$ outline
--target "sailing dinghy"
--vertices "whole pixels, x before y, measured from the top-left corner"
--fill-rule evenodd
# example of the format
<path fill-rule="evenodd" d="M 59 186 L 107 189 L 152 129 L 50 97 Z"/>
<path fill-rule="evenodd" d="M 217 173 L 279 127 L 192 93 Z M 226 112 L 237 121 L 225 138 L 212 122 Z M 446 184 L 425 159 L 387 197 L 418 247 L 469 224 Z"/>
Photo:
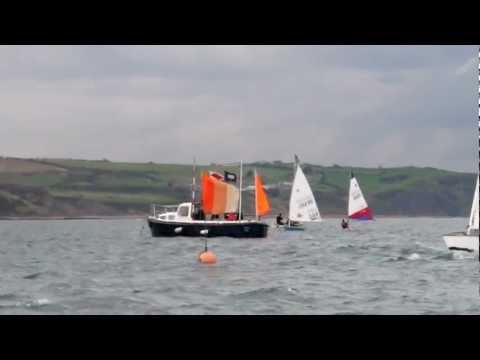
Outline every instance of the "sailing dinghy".
<path fill-rule="evenodd" d="M 292 185 L 289 204 L 288 222 L 282 227 L 286 230 L 304 230 L 303 223 L 312 222 L 321 222 L 322 220 L 311 188 L 303 172 L 297 155 L 295 155 L 294 171 L 295 175 Z"/>
<path fill-rule="evenodd" d="M 448 234 L 443 236 L 443 238 L 449 250 L 457 250 L 471 252 L 479 252 L 479 178 L 477 174 L 476 187 L 473 198 L 469 221 L 466 231 L 462 232 L 457 232 Z"/>
<path fill-rule="evenodd" d="M 373 215 L 371 209 L 369 208 L 364 196 L 360 188 L 359 184 L 352 171 L 351 174 L 350 185 L 349 190 L 348 213 L 348 218 L 356 220 L 373 220 Z"/>

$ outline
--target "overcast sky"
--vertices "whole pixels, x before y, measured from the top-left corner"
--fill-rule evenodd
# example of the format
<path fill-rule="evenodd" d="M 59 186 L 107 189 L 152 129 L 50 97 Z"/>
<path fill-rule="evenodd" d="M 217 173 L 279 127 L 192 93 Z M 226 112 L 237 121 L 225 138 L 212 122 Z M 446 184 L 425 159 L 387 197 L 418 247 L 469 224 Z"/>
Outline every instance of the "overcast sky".
<path fill-rule="evenodd" d="M 265 160 L 292 161 L 294 152 L 305 162 L 324 165 L 379 166 L 431 166 L 460 171 L 476 172 L 478 168 L 478 47 L 470 46 L 0 46 L 0 111 L 1 139 L 0 156 L 100 159 L 105 158 L 116 161 L 190 163 L 194 155 L 199 163 Z"/>

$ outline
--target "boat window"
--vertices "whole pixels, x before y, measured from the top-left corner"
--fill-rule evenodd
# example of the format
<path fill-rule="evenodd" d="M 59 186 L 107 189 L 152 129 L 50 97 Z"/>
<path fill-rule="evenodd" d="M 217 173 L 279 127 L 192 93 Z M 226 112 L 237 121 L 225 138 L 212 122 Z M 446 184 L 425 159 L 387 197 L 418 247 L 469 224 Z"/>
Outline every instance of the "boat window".
<path fill-rule="evenodd" d="M 187 206 L 183 206 L 178 209 L 178 216 L 182 217 L 186 217 L 188 216 L 189 208 Z"/>

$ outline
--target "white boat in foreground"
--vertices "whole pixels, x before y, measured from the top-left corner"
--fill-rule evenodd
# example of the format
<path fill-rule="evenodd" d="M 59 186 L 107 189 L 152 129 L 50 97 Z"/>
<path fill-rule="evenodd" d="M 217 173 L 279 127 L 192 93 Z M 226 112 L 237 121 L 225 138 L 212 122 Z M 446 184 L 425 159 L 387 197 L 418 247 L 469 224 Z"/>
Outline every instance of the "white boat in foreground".
<path fill-rule="evenodd" d="M 457 250 L 471 252 L 479 252 L 479 177 L 477 176 L 476 188 L 473 199 L 469 222 L 467 228 L 466 232 L 457 232 L 448 234 L 443 236 L 443 238 L 449 250 Z"/>

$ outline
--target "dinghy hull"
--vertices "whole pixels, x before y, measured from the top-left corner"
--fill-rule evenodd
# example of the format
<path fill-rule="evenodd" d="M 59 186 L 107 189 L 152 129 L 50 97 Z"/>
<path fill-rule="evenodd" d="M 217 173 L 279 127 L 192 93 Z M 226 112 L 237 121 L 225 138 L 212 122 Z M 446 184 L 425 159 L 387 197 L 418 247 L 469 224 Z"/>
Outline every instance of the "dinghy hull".
<path fill-rule="evenodd" d="M 175 237 L 179 236 L 188 237 L 221 237 L 244 238 L 265 238 L 268 234 L 268 225 L 264 223 L 256 221 L 195 221 L 189 222 L 167 221 L 160 220 L 149 216 L 147 221 L 153 237 Z"/>
<path fill-rule="evenodd" d="M 276 225 L 276 226 L 278 230 L 291 231 L 303 231 L 306 229 L 302 226 L 296 226 L 280 225 Z"/>
<path fill-rule="evenodd" d="M 479 238 L 478 234 L 476 235 L 468 235 L 464 232 L 456 232 L 458 233 L 453 233 L 442 236 L 449 250 L 462 251 L 470 252 L 474 252 L 479 253 Z"/>
<path fill-rule="evenodd" d="M 298 226 L 285 226 L 284 229 L 286 231 L 304 231 L 304 227 Z"/>

